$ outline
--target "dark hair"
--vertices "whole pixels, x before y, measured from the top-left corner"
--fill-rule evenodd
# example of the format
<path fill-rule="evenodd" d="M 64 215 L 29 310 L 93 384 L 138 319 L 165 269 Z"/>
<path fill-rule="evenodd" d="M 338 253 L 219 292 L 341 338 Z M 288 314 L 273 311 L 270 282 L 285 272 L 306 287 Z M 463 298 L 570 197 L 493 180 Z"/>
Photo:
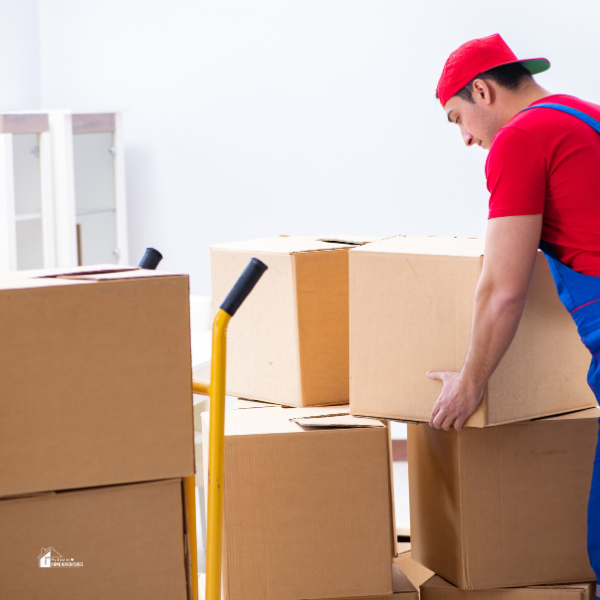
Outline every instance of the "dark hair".
<path fill-rule="evenodd" d="M 477 79 L 491 80 L 503 87 L 510 90 L 518 90 L 525 81 L 533 79 L 531 73 L 519 63 L 511 63 L 513 64 L 502 65 L 483 72 L 478 75 L 455 94 L 464 100 L 471 103 L 475 102 L 472 95 L 473 91 L 473 82 Z M 439 99 L 437 92 L 435 96 Z"/>

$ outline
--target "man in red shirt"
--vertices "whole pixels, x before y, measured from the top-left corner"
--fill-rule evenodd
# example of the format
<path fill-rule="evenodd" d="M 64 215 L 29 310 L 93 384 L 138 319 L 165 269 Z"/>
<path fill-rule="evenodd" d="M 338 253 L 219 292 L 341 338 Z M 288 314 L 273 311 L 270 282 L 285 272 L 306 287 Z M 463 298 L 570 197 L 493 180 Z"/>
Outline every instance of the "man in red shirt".
<path fill-rule="evenodd" d="M 598 400 L 600 388 L 600 212 L 600 106 L 566 95 L 553 95 L 536 83 L 532 75 L 550 68 L 547 59 L 518 60 L 498 34 L 468 42 L 455 51 L 447 60 L 436 92 L 450 122 L 457 124 L 464 142 L 468 146 L 477 145 L 489 150 L 486 166 L 487 185 L 490 193 L 489 216 L 482 273 L 476 291 L 471 342 L 461 372 L 429 372 L 428 377 L 443 381 L 442 391 L 432 411 L 430 425 L 445 430 L 460 429 L 481 401 L 484 387 L 511 343 L 519 324 L 538 247 L 542 248 L 547 258 L 561 298 L 576 322 L 583 341 L 593 355 L 588 381 Z M 588 549 L 595 574 L 600 577 L 600 444 L 597 452 L 588 513 Z"/>

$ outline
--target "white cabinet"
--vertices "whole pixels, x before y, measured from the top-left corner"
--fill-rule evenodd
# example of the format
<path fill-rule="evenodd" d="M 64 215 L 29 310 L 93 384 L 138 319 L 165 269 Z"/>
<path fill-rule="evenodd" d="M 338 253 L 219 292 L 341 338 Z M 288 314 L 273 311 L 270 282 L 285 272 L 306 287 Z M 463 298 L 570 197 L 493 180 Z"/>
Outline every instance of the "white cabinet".
<path fill-rule="evenodd" d="M 50 113 L 50 129 L 53 142 L 54 164 L 54 187 L 57 240 L 57 261 L 59 266 L 102 264 L 128 264 L 127 224 L 126 215 L 124 161 L 120 113 L 80 114 L 56 111 Z"/>
<path fill-rule="evenodd" d="M 0 271 L 98 264 L 128 264 L 128 255 L 124 160 L 120 113 L 73 113 L 68 110 L 29 113 L 9 113 L 0 115 Z"/>
<path fill-rule="evenodd" d="M 48 115 L 39 113 L 25 114 L 0 114 L 0 271 L 23 269 L 50 268 L 56 266 L 51 147 Z"/>

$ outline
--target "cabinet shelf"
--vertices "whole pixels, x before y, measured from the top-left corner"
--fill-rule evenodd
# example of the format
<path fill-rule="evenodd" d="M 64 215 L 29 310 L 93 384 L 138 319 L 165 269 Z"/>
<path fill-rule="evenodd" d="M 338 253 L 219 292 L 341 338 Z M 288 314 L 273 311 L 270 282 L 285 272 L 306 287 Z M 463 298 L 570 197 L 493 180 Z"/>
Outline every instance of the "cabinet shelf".
<path fill-rule="evenodd" d="M 43 213 L 40 212 L 36 213 L 30 213 L 18 214 L 14 217 L 16 222 L 29 221 L 38 219 L 42 219 L 42 214 Z"/>
<path fill-rule="evenodd" d="M 76 211 L 76 216 L 86 216 L 98 214 L 109 213 L 115 213 L 117 208 L 91 208 L 89 209 L 81 209 Z"/>

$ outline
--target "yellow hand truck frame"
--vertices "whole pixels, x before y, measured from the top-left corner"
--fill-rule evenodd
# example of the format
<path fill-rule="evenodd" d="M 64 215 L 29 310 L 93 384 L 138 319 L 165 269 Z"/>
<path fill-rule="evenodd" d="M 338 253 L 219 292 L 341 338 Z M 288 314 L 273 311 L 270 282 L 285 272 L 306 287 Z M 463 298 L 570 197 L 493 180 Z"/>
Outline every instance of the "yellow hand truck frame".
<path fill-rule="evenodd" d="M 222 304 L 214 319 L 212 333 L 212 353 L 210 382 L 193 379 L 193 393 L 210 396 L 209 466 L 208 471 L 207 541 L 206 548 L 206 587 L 205 600 L 221 600 L 221 573 L 222 551 L 224 444 L 226 361 L 226 335 L 229 322 L 261 277 L 267 268 L 266 264 L 253 257 L 250 262 Z M 195 476 L 184 478 L 190 537 L 193 594 L 194 600 L 198 600 L 197 549 L 195 499 Z"/>

